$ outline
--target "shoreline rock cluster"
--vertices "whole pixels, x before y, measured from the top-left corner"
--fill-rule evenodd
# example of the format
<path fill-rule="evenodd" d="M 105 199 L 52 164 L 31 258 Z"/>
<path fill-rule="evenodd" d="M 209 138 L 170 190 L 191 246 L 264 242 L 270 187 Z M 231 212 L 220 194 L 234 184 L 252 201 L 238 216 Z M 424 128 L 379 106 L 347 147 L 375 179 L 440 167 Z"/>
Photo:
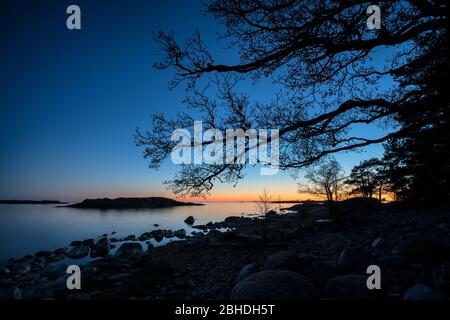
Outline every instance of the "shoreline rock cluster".
<path fill-rule="evenodd" d="M 129 236 L 119 239 L 105 235 L 96 240 L 90 239 L 73 242 L 69 248 L 38 252 L 34 255 L 10 262 L 0 267 L 0 299 L 240 299 L 344 299 L 437 300 L 448 299 L 450 295 L 450 214 L 447 208 L 396 211 L 384 206 L 345 215 L 351 217 L 350 221 L 341 220 L 339 224 L 331 222 L 332 215 L 337 215 L 322 204 L 295 207 L 299 213 L 271 214 L 265 218 L 229 217 L 220 222 L 191 226 L 198 231 L 188 235 L 185 230 L 153 230 L 137 236 Z M 66 267 L 88 257 L 93 258 L 82 266 L 82 291 L 66 290 Z M 366 268 L 374 263 L 381 268 L 381 290 L 368 290 Z M 160 240 L 174 237 L 185 241 L 172 241 L 164 246 L 154 247 L 149 239 Z M 65 257 L 80 260 L 65 261 Z"/>

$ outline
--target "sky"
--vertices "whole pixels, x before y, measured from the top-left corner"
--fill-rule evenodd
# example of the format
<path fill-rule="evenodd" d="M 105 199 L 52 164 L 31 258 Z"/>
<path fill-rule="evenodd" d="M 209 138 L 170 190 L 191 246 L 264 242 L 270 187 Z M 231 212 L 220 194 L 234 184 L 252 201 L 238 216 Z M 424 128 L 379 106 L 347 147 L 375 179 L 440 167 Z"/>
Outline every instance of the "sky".
<path fill-rule="evenodd" d="M 174 176 L 177 166 L 167 162 L 157 171 L 150 170 L 142 156 L 142 150 L 136 147 L 133 138 L 135 128 L 149 129 L 151 113 L 163 111 L 170 114 L 183 109 L 182 101 L 184 92 L 182 87 L 169 91 L 168 84 L 173 71 L 152 69 L 152 64 L 159 60 L 158 47 L 152 37 L 152 32 L 159 30 L 174 31 L 179 39 L 187 38 L 195 28 L 200 30 L 209 47 L 220 58 L 228 58 L 222 49 L 224 44 L 217 41 L 216 32 L 220 30 L 216 22 L 200 13 L 201 5 L 199 1 L 136 0 L 132 1 L 80 0 L 29 1 L 19 0 L 3 4 L 0 13 L 0 30 L 2 45 L 0 56 L 0 199 L 54 199 L 64 201 L 77 201 L 86 198 L 130 196 L 160 196 L 175 197 L 160 183 Z M 296 182 L 287 173 L 280 173 L 275 176 L 259 176 L 259 168 L 247 169 L 247 177 L 236 186 L 218 184 L 207 201 L 254 200 L 264 187 L 268 188 L 275 198 L 284 200 L 305 198 L 297 193 Z M 361 160 L 380 155 L 382 146 L 371 146 L 362 152 L 340 155 L 339 159 L 347 171 Z M 81 30 L 70 31 L 66 27 L 66 7 L 76 3 L 81 9 Z M 267 98 L 277 91 L 269 83 L 258 87 L 249 87 L 248 92 L 255 98 Z"/>

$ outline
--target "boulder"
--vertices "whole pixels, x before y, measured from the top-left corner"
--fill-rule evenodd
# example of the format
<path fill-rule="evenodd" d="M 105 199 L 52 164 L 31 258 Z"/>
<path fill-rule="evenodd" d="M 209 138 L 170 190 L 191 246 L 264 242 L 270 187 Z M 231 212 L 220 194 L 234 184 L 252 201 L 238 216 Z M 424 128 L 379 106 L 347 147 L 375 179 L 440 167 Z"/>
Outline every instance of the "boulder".
<path fill-rule="evenodd" d="M 125 243 L 120 246 L 115 255 L 117 257 L 124 259 L 135 258 L 139 256 L 143 253 L 143 249 L 141 244 L 139 243 Z"/>
<path fill-rule="evenodd" d="M 101 246 L 100 246 L 96 244 L 94 245 L 92 245 L 91 248 L 90 257 L 94 258 L 99 257 L 106 257 L 109 253 L 109 247 Z"/>
<path fill-rule="evenodd" d="M 230 217 L 226 217 L 224 220 L 225 223 L 239 223 L 241 221 L 241 217 L 235 216 L 228 216 Z"/>
<path fill-rule="evenodd" d="M 198 229 L 204 231 L 208 230 L 208 227 L 205 225 L 196 225 L 191 228 L 193 228 Z"/>
<path fill-rule="evenodd" d="M 408 288 L 417 284 L 424 284 L 424 281 L 420 280 L 423 279 L 424 275 L 422 270 L 414 269 L 410 269 L 406 270 L 401 270 L 392 272 L 391 276 L 394 284 L 405 290 Z"/>
<path fill-rule="evenodd" d="M 328 219 L 319 219 L 314 221 L 314 229 L 318 232 L 329 232 L 335 229 L 335 225 L 332 220 Z"/>
<path fill-rule="evenodd" d="M 267 257 L 264 266 L 264 270 L 285 270 L 297 272 L 303 272 L 305 266 L 302 260 L 295 254 L 289 251 L 279 251 Z"/>
<path fill-rule="evenodd" d="M 0 300 L 21 300 L 22 298 L 22 291 L 17 287 L 11 287 L 13 288 L 1 289 L 0 290 Z"/>
<path fill-rule="evenodd" d="M 66 248 L 59 248 L 53 251 L 53 253 L 57 255 L 64 254 L 66 250 Z"/>
<path fill-rule="evenodd" d="M 345 274 L 345 269 L 342 265 L 335 263 L 327 263 L 319 261 L 312 261 L 312 275 L 315 283 L 319 286 L 324 287 L 331 278 Z"/>
<path fill-rule="evenodd" d="M 94 239 L 87 239 L 82 241 L 82 245 L 89 246 L 93 245 L 95 243 Z"/>
<path fill-rule="evenodd" d="M 406 258 L 410 264 L 411 263 L 422 264 L 426 266 L 434 266 L 443 262 L 450 261 L 450 247 L 446 244 L 433 239 L 408 239 L 402 241 L 398 244 L 396 249 L 398 254 Z"/>
<path fill-rule="evenodd" d="M 0 275 L 2 276 L 6 276 L 10 274 L 10 270 L 6 267 L 0 267 Z"/>
<path fill-rule="evenodd" d="M 111 256 L 92 261 L 87 267 L 83 268 L 83 275 L 87 276 L 90 272 L 92 275 L 97 274 L 102 275 L 105 273 L 118 273 L 130 268 L 130 265 L 123 259 L 119 257 Z"/>
<path fill-rule="evenodd" d="M 174 236 L 174 232 L 171 230 L 167 230 L 165 233 L 165 237 L 168 238 L 173 238 Z"/>
<path fill-rule="evenodd" d="M 278 217 L 278 215 L 276 211 L 272 210 L 271 210 L 267 212 L 265 216 L 266 219 L 273 219 Z"/>
<path fill-rule="evenodd" d="M 376 239 L 372 242 L 371 247 L 375 249 L 380 248 L 383 244 L 383 240 L 382 238 L 378 238 Z"/>
<path fill-rule="evenodd" d="M 151 231 L 151 234 L 154 239 L 158 242 L 162 241 L 164 237 L 165 233 L 163 230 L 159 229 L 157 230 L 155 230 Z"/>
<path fill-rule="evenodd" d="M 23 263 L 18 265 L 13 269 L 14 275 L 23 276 L 27 274 L 31 271 L 31 267 L 30 264 L 26 263 Z"/>
<path fill-rule="evenodd" d="M 50 279 L 51 280 L 55 280 L 62 276 L 66 274 L 67 266 L 66 264 L 60 264 L 62 263 L 58 264 L 52 264 L 47 266 L 43 269 L 41 273 L 41 277 L 46 277 Z"/>
<path fill-rule="evenodd" d="M 152 237 L 150 232 L 145 232 L 139 236 L 138 239 L 140 241 L 145 241 L 151 238 Z"/>
<path fill-rule="evenodd" d="M 403 300 L 446 300 L 446 297 L 440 293 L 435 291 L 429 287 L 425 285 L 417 285 L 412 288 L 408 289 L 408 290 L 403 297 Z"/>
<path fill-rule="evenodd" d="M 224 233 L 219 231 L 220 230 L 213 229 L 209 231 L 207 235 L 211 237 L 213 237 L 217 239 L 222 240 L 224 239 Z"/>
<path fill-rule="evenodd" d="M 44 257 L 49 255 L 52 253 L 49 251 L 39 251 L 35 253 L 35 256 L 38 257 Z"/>
<path fill-rule="evenodd" d="M 261 271 L 259 266 L 255 263 L 251 263 L 244 266 L 241 270 L 237 278 L 237 282 L 241 281 L 251 275 L 260 271 Z"/>
<path fill-rule="evenodd" d="M 350 247 L 343 250 L 340 254 L 338 258 L 338 263 L 345 267 L 350 271 L 360 273 L 365 273 L 368 266 L 375 264 L 377 262 L 374 256 L 369 252 L 362 248 L 356 247 Z"/>
<path fill-rule="evenodd" d="M 104 238 L 99 239 L 95 244 L 91 246 L 91 251 L 90 255 L 92 258 L 99 257 L 104 257 L 108 255 L 109 253 L 110 246 L 110 242 L 108 238 L 106 237 L 102 237 Z"/>
<path fill-rule="evenodd" d="M 231 297 L 232 300 L 287 300 L 310 299 L 315 298 L 315 289 L 311 282 L 302 275 L 295 272 L 283 270 L 265 270 L 251 275 L 236 284 L 232 290 Z"/>
<path fill-rule="evenodd" d="M 174 234 L 177 238 L 182 239 L 186 237 L 186 233 L 185 229 L 178 229 L 180 230 L 176 230 L 174 233 Z"/>
<path fill-rule="evenodd" d="M 67 250 L 66 249 L 65 255 L 70 258 L 74 259 L 78 259 L 86 257 L 89 253 L 89 247 L 80 245 L 82 246 L 73 247 Z"/>
<path fill-rule="evenodd" d="M 82 241 L 73 241 L 69 244 L 72 246 L 78 246 L 82 245 Z"/>
<path fill-rule="evenodd" d="M 202 237 L 206 235 L 202 232 L 198 231 L 193 231 L 192 234 L 192 236 L 197 237 Z"/>
<path fill-rule="evenodd" d="M 124 240 L 125 241 L 135 241 L 136 239 L 135 235 L 129 235 L 125 237 Z"/>
<path fill-rule="evenodd" d="M 65 255 L 63 254 L 58 254 L 52 253 L 52 254 L 46 257 L 45 258 L 46 263 L 50 263 L 58 261 L 65 259 Z"/>
<path fill-rule="evenodd" d="M 433 271 L 433 280 L 435 288 L 441 293 L 446 295 L 450 298 L 450 262 L 446 262 L 446 263 L 436 266 Z"/>
<path fill-rule="evenodd" d="M 373 297 L 373 293 L 379 290 L 369 290 L 366 283 L 367 279 L 367 276 L 360 275 L 356 274 L 349 274 L 331 278 L 327 283 L 325 287 L 325 293 L 327 297 L 335 299 L 354 300 L 364 300 L 369 299 Z"/>
<path fill-rule="evenodd" d="M 192 216 L 187 217 L 184 221 L 185 223 L 189 225 L 193 225 L 195 221 L 194 217 Z"/>

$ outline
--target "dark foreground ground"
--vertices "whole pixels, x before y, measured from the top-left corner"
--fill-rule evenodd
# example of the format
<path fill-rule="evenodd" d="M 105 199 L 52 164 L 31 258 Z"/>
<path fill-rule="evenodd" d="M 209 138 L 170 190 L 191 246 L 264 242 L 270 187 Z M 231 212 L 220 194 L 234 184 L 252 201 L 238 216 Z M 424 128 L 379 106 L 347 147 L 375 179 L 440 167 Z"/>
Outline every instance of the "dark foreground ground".
<path fill-rule="evenodd" d="M 198 227 L 200 231 L 196 236 L 161 247 L 144 248 L 131 237 L 120 245 L 117 239 L 104 237 L 95 243 L 91 240 L 74 242 L 72 247 L 59 249 L 54 252 L 41 252 L 4 264 L 0 270 L 0 299 L 265 299 L 448 299 L 450 292 L 450 214 L 448 209 L 400 209 L 363 200 L 341 205 L 331 211 L 324 205 L 308 204 L 294 206 L 295 212 L 283 215 L 269 214 L 266 219 L 231 217 L 222 222 Z M 66 285 L 67 276 L 64 256 L 81 257 L 88 254 L 98 257 L 93 261 L 81 267 L 82 290 L 67 290 Z M 381 268 L 381 290 L 367 290 L 367 266 L 376 264 Z M 174 237 L 173 231 L 160 231 L 143 234 L 137 238 L 146 239 L 164 236 Z M 233 228 L 231 232 L 221 233 L 215 229 L 223 227 Z M 117 252 L 111 256 L 109 248 L 119 244 Z M 183 232 L 178 232 L 179 237 L 184 237 Z"/>

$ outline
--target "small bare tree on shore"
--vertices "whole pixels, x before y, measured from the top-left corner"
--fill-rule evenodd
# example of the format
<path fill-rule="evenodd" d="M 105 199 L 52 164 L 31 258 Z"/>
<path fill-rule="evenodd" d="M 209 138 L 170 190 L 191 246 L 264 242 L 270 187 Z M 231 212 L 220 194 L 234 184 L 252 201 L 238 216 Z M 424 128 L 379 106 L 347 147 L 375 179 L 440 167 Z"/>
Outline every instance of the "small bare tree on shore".
<path fill-rule="evenodd" d="M 274 209 L 274 207 L 271 201 L 272 197 L 270 194 L 270 191 L 266 188 L 264 188 L 262 192 L 258 197 L 258 199 L 255 203 L 255 211 L 260 214 L 265 216 L 269 212 Z"/>

